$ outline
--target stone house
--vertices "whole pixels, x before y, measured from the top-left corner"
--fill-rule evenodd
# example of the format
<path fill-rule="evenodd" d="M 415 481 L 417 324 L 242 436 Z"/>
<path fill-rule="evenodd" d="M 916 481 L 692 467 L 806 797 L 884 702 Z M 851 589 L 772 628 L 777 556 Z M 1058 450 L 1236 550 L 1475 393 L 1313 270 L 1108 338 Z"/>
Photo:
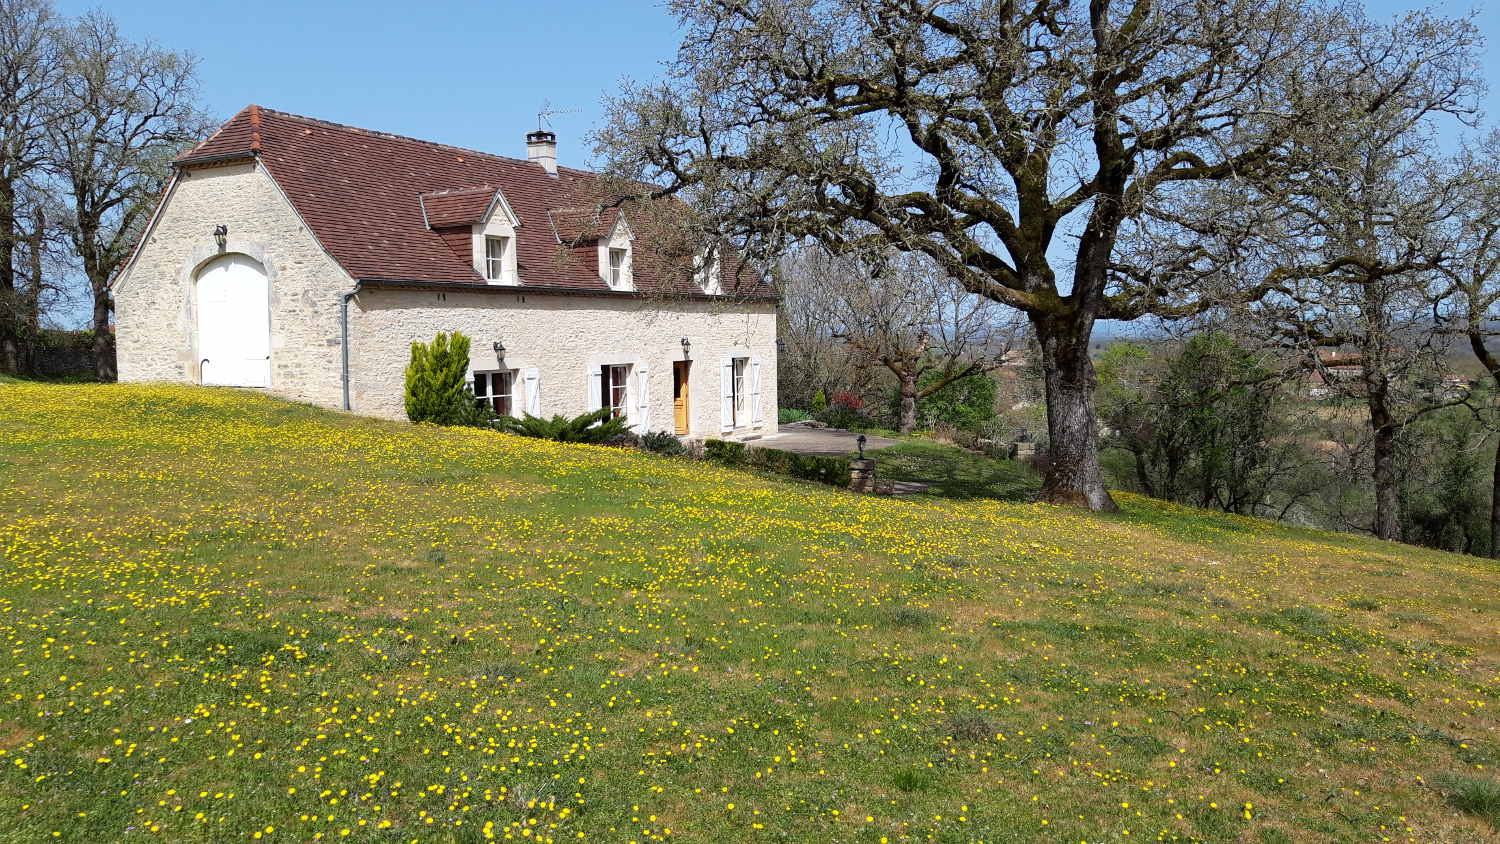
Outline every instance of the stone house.
<path fill-rule="evenodd" d="M 607 201 L 602 176 L 557 165 L 555 134 L 541 130 L 526 135 L 526 159 L 509 158 L 278 112 L 251 105 L 175 162 L 175 174 L 138 247 L 113 280 L 120 379 L 248 387 L 368 415 L 402 418 L 404 374 L 411 342 L 458 330 L 472 338 L 469 378 L 476 395 L 504 414 L 571 415 L 609 406 L 641 432 L 666 430 L 684 436 L 747 439 L 776 431 L 776 294 L 726 252 L 670 253 L 659 219 L 650 225 Z"/>
<path fill-rule="evenodd" d="M 1316 399 L 1328 398 L 1350 389 L 1350 385 L 1357 384 L 1363 377 L 1363 356 L 1357 352 L 1320 348 L 1316 352 L 1316 358 L 1306 364 L 1306 390 L 1308 397 Z"/>

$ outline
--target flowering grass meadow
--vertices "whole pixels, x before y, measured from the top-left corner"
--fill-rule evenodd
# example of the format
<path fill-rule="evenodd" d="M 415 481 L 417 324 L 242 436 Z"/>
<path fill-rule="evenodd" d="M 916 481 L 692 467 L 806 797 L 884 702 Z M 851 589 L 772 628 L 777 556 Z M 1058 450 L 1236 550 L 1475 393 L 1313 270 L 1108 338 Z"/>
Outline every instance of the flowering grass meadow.
<path fill-rule="evenodd" d="M 649 454 L 364 420 L 236 391 L 170 387 L 0 384 L 0 840 L 745 841 L 1482 841 L 1496 836 L 1484 814 L 1443 783 L 1464 782 L 1483 797 L 1499 760 L 1500 570 L 1491 562 L 1227 517 L 1126 497 L 1117 517 L 985 500 L 888 500 Z"/>

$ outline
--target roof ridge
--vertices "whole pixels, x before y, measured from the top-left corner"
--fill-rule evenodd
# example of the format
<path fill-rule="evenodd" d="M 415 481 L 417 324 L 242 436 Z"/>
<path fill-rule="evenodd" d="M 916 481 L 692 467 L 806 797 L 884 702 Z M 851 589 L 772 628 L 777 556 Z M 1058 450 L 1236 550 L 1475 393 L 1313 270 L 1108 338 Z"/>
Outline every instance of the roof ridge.
<path fill-rule="evenodd" d="M 344 130 L 374 137 L 415 143 L 447 150 L 520 164 L 533 164 L 529 160 L 487 152 L 465 147 L 379 130 L 370 129 L 264 107 L 260 107 L 261 112 L 339 130 Z M 559 166 L 559 170 L 568 170 L 578 174 L 589 176 L 598 176 L 595 172 L 576 168 Z"/>
<path fill-rule="evenodd" d="M 259 105 L 252 104 L 248 107 L 251 130 L 250 148 L 252 152 L 260 153 L 262 147 L 261 142 L 261 109 Z"/>

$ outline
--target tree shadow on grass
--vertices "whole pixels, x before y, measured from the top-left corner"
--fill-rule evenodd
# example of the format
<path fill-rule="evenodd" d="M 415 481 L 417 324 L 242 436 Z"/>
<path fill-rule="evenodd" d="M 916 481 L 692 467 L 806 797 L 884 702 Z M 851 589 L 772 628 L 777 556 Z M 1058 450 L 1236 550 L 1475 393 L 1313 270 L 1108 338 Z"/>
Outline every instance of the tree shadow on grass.
<path fill-rule="evenodd" d="M 923 494 L 954 499 L 995 499 L 1014 502 L 1034 502 L 1041 485 L 1041 477 L 1028 466 L 1018 461 L 989 458 L 955 447 L 923 442 L 909 442 L 871 452 L 876 461 L 878 477 L 885 480 L 925 483 L 929 485 Z"/>

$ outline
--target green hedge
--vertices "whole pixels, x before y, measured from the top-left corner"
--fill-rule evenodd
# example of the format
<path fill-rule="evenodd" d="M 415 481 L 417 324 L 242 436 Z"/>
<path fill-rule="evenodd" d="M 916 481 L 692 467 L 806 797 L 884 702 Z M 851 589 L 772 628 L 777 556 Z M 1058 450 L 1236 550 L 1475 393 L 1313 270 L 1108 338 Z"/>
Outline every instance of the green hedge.
<path fill-rule="evenodd" d="M 706 458 L 733 465 L 743 465 L 746 460 L 746 447 L 743 442 L 709 439 L 704 442 Z"/>
<path fill-rule="evenodd" d="M 850 480 L 850 463 L 847 458 L 824 456 L 806 455 L 770 448 L 747 448 L 745 443 L 720 440 L 706 440 L 705 453 L 708 458 L 732 465 L 747 465 L 802 479 L 815 481 L 841 487 L 847 487 Z"/>

